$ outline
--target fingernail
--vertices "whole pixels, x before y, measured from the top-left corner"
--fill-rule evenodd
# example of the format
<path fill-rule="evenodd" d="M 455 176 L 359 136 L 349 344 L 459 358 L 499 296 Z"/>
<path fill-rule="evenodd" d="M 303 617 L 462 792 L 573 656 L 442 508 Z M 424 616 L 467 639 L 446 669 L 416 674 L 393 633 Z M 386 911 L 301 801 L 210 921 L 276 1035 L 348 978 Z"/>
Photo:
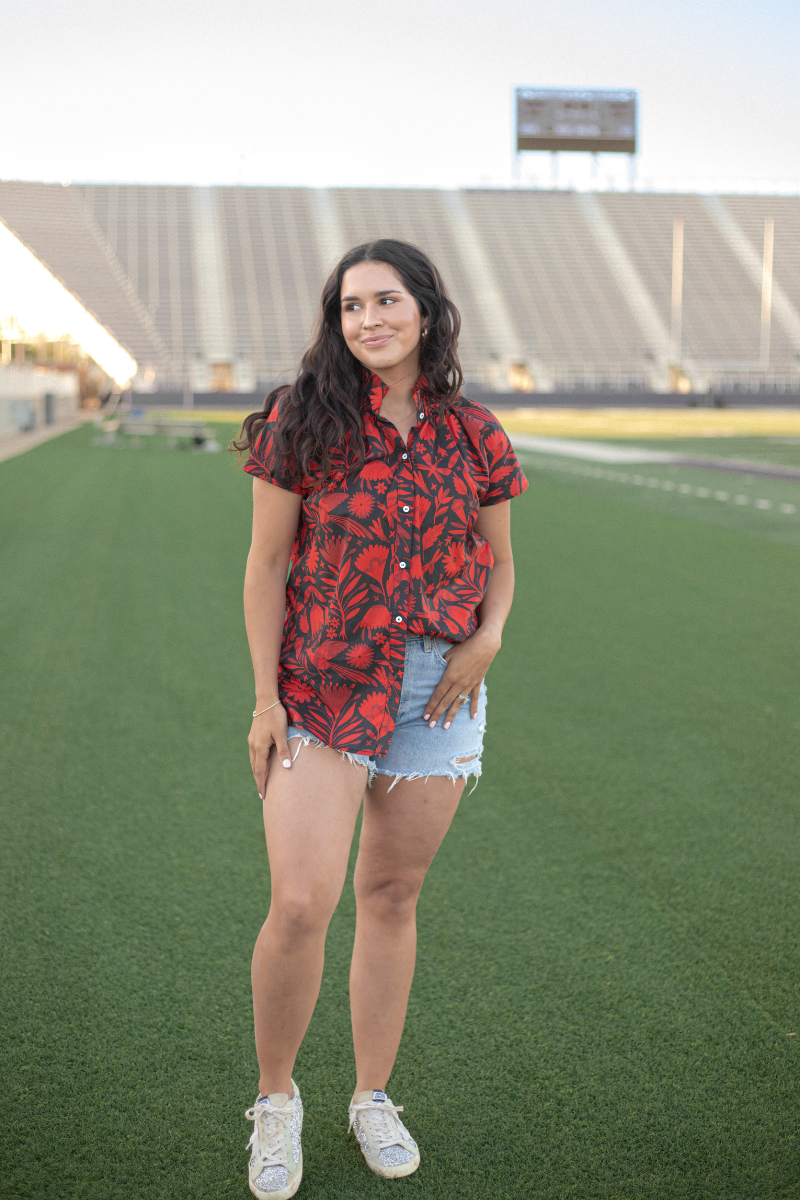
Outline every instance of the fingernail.
<path fill-rule="evenodd" d="M 475 713 L 470 715 L 473 720 L 477 719 L 477 713 Z"/>
<path fill-rule="evenodd" d="M 435 728 L 436 722 L 434 721 L 430 721 L 429 726 L 431 729 Z"/>
<path fill-rule="evenodd" d="M 445 729 L 449 729 L 451 723 L 449 722 L 445 722 L 444 727 Z"/>
<path fill-rule="evenodd" d="M 286 768 L 290 768 L 291 766 L 291 760 L 287 758 L 288 759 L 284 759 L 282 765 Z"/>
<path fill-rule="evenodd" d="M 423 720 L 427 721 L 429 718 L 430 714 L 426 712 L 423 717 Z"/>
<path fill-rule="evenodd" d="M 262 799 L 263 801 L 263 797 L 261 793 L 258 793 L 259 797 L 259 799 Z"/>

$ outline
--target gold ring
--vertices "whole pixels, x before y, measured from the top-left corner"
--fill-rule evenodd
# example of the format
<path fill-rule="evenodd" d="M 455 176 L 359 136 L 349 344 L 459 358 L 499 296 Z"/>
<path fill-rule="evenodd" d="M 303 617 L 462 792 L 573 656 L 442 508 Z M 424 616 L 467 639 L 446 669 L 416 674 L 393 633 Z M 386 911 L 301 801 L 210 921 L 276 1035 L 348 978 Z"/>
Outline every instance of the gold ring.
<path fill-rule="evenodd" d="M 463 695 L 459 692 L 458 697 L 464 701 L 466 701 L 469 699 L 469 695 Z"/>

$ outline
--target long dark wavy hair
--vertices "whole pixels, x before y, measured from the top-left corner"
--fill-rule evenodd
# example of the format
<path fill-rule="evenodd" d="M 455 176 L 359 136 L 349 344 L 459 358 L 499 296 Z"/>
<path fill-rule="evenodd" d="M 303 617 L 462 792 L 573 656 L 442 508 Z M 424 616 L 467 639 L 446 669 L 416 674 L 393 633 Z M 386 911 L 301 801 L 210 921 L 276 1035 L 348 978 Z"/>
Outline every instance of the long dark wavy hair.
<path fill-rule="evenodd" d="M 350 467 L 363 464 L 365 451 L 362 427 L 362 405 L 369 386 L 369 373 L 349 350 L 341 329 L 341 291 L 344 272 L 361 262 L 382 262 L 392 267 L 417 303 L 423 320 L 427 318 L 425 338 L 420 343 L 420 367 L 429 391 L 429 411 L 436 420 L 457 401 L 463 378 L 457 351 L 460 316 L 437 269 L 425 253 L 413 245 L 396 239 L 380 239 L 354 247 L 342 258 L 324 285 L 317 328 L 313 341 L 304 354 L 294 383 L 277 386 L 266 398 L 263 409 L 247 415 L 239 435 L 230 448 L 239 452 L 252 451 L 275 403 L 280 401 L 270 463 L 295 482 L 311 474 L 323 482 L 332 471 L 331 451 L 347 446 Z"/>

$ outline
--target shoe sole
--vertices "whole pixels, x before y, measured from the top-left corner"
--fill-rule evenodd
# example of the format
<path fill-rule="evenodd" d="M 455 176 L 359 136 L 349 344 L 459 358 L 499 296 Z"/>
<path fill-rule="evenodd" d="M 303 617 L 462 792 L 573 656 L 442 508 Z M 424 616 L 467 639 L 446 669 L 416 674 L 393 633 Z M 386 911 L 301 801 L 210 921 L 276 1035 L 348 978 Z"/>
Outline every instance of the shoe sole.
<path fill-rule="evenodd" d="M 302 1181 L 303 1173 L 303 1160 L 301 1151 L 299 1167 L 300 1167 L 299 1173 L 295 1181 L 279 1191 L 264 1192 L 254 1187 L 253 1182 L 248 1178 L 249 1191 L 259 1200 L 290 1200 L 298 1190 Z"/>

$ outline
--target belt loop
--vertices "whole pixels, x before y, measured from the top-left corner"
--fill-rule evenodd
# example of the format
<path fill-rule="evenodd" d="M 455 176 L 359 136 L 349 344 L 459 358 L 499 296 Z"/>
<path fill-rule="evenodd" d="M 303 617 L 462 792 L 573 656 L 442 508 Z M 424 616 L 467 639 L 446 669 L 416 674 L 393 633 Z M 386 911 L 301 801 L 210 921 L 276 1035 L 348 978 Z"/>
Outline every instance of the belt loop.
<path fill-rule="evenodd" d="M 425 653 L 430 653 L 432 649 L 432 639 L 430 635 L 424 633 L 423 638 L 423 647 Z"/>

